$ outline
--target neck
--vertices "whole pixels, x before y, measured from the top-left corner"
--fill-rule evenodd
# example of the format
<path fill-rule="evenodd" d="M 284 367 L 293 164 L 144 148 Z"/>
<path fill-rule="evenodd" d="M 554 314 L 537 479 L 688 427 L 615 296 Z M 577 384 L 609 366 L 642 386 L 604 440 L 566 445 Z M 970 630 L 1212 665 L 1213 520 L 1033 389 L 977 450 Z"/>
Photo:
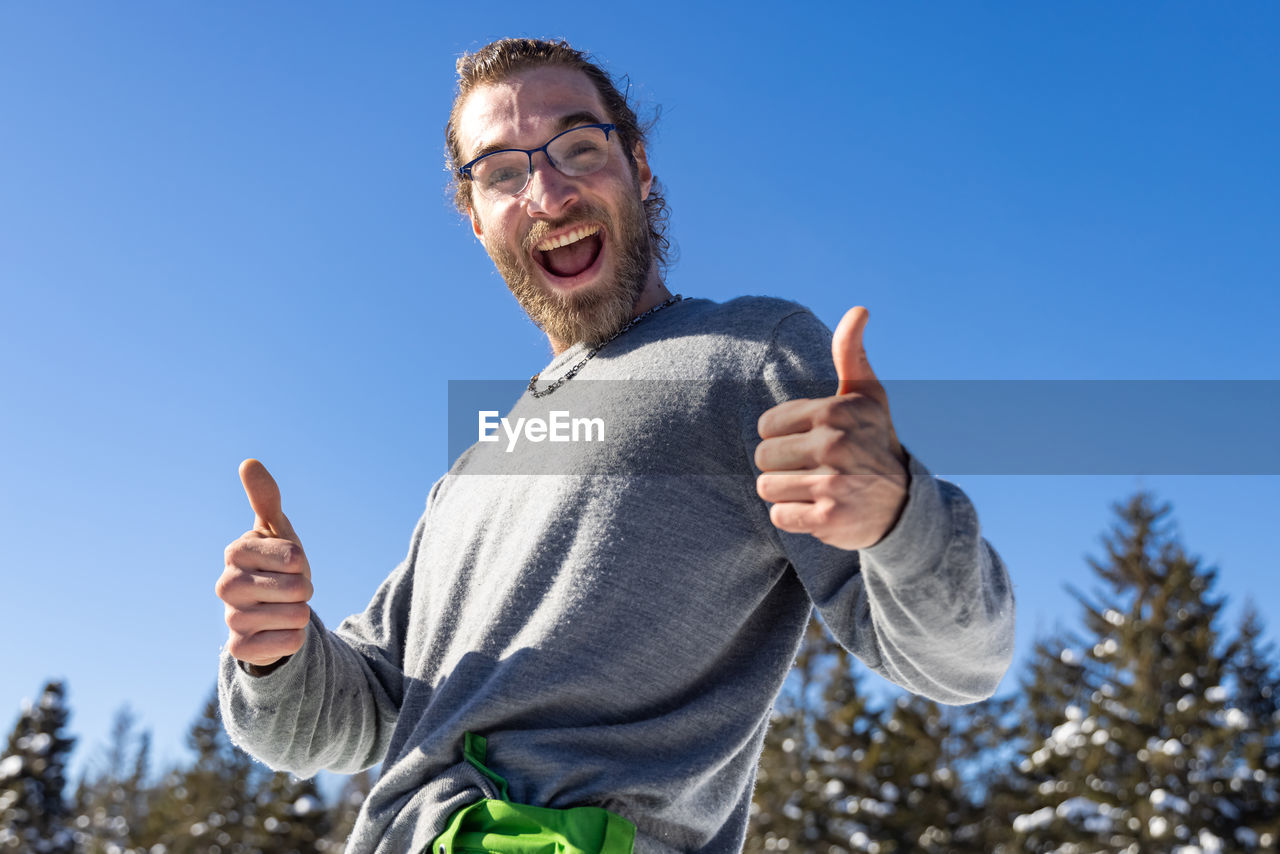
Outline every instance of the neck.
<path fill-rule="evenodd" d="M 649 272 L 644 288 L 634 304 L 631 318 L 633 319 L 648 310 L 670 298 L 671 294 L 665 286 L 655 266 Z M 548 336 L 553 355 L 557 356 L 572 346 L 573 342 L 562 342 L 552 337 Z"/>
<path fill-rule="evenodd" d="M 632 314 L 632 318 L 636 317 L 671 297 L 670 293 L 654 269 L 650 274 L 644 289 L 637 300 Z"/>

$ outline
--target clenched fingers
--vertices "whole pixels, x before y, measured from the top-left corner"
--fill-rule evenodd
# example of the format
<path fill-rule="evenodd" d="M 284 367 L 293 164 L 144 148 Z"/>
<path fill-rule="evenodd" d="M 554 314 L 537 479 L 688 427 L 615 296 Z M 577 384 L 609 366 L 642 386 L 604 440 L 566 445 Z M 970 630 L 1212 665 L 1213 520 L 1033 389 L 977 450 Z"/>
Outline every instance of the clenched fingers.
<path fill-rule="evenodd" d="M 755 463 L 763 472 L 780 472 L 804 470 L 821 470 L 825 475 L 853 471 L 858 451 L 845 432 L 823 425 L 803 433 L 779 436 L 765 439 L 756 446 Z"/>
<path fill-rule="evenodd" d="M 310 609 L 305 603 L 260 603 L 242 608 L 226 605 L 226 623 L 233 633 L 245 637 L 265 631 L 292 630 L 305 628 L 310 618 Z"/>
<path fill-rule="evenodd" d="M 305 575 L 293 573 L 281 573 L 258 570 L 245 570 L 235 566 L 228 566 L 215 584 L 215 594 L 228 605 L 239 607 L 249 606 L 258 603 L 293 603 L 309 601 L 314 591 L 311 581 Z"/>
<path fill-rule="evenodd" d="M 774 504 L 797 502 L 807 504 L 831 503 L 835 507 L 860 502 L 880 500 L 888 493 L 895 494 L 904 488 L 907 481 L 906 475 L 890 474 L 833 474 L 809 471 L 788 471 L 784 472 L 767 472 L 757 477 L 757 494 L 766 501 Z"/>
<path fill-rule="evenodd" d="M 905 505 L 908 476 L 784 474 L 770 473 L 759 476 L 756 491 L 767 501 L 773 502 L 769 510 L 771 522 L 779 529 L 793 533 L 810 534 L 828 544 L 847 549 L 861 549 L 879 542 L 893 526 Z"/>
<path fill-rule="evenodd" d="M 309 565 L 301 548 L 292 541 L 270 537 L 251 531 L 230 544 L 225 551 L 225 568 L 215 585 L 215 594 L 231 608 L 247 608 L 260 603 L 306 603 L 313 593 Z"/>
<path fill-rule="evenodd" d="M 794 399 L 777 405 L 764 412 L 758 420 L 757 431 L 763 439 L 780 436 L 803 433 L 824 425 L 847 431 L 872 429 L 881 430 L 892 429 L 887 410 L 872 397 L 855 393 L 841 396 L 816 399 Z"/>
<path fill-rule="evenodd" d="M 765 411 L 758 420 L 757 429 L 760 436 L 764 439 L 807 432 L 825 426 L 851 433 L 871 431 L 884 432 L 893 430 L 887 410 L 871 397 L 859 394 L 849 394 L 844 396 L 815 399 L 798 399 L 784 402 Z"/>
<path fill-rule="evenodd" d="M 757 429 L 760 436 L 766 439 L 773 437 L 799 433 L 809 430 L 814 426 L 814 417 L 823 401 L 801 398 L 784 402 L 765 411 L 758 420 Z"/>
<path fill-rule="evenodd" d="M 774 504 L 769 510 L 770 520 L 775 527 L 793 533 L 814 533 L 831 524 L 832 515 L 835 511 L 834 501 L 824 500 L 820 503 L 790 502 Z"/>
<path fill-rule="evenodd" d="M 294 629 L 264 631 L 248 636 L 242 636 L 232 631 L 228 642 L 227 649 L 231 656 L 240 661 L 259 666 L 268 666 L 285 657 L 297 653 L 305 641 L 306 633 L 305 629 Z"/>
<path fill-rule="evenodd" d="M 763 500 L 773 503 L 798 501 L 803 502 L 813 501 L 828 485 L 829 480 L 837 475 L 804 471 L 768 471 L 757 478 L 757 493 Z"/>
<path fill-rule="evenodd" d="M 225 565 L 248 570 L 263 570 L 273 572 L 303 574 L 309 576 L 309 566 L 302 548 L 296 543 L 286 539 L 267 537 L 256 531 L 250 531 L 228 545 L 224 551 Z"/>
<path fill-rule="evenodd" d="M 226 606 L 226 622 L 230 630 L 227 649 L 234 658 L 252 664 L 264 666 L 297 652 L 305 641 L 306 629 L 312 612 L 305 603 L 260 603 L 246 607 Z"/>

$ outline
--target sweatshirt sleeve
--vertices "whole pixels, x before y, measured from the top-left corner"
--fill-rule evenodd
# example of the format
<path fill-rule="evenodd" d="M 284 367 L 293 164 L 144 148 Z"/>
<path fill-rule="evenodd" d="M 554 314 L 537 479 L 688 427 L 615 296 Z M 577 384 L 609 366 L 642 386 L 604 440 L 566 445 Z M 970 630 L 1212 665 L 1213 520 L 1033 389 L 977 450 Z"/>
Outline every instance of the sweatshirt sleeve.
<path fill-rule="evenodd" d="M 982 536 L 974 507 L 958 486 L 934 477 L 920 461 L 908 454 L 911 479 L 906 507 L 892 530 L 877 545 L 855 552 L 826 545 L 812 536 L 777 531 L 783 550 L 835 639 L 878 673 L 906 689 L 939 702 L 961 705 L 991 697 L 1011 662 L 1014 634 L 1014 600 L 1007 569 L 991 545 Z M 778 323 L 762 369 L 766 398 L 760 411 L 790 399 L 834 394 L 836 379 L 830 355 L 831 332 L 807 310 L 788 315 Z"/>
<path fill-rule="evenodd" d="M 346 619 L 336 631 L 327 630 L 313 610 L 302 649 L 274 670 L 263 676 L 252 676 L 224 649 L 221 655 L 218 691 L 223 722 L 231 741 L 275 770 L 310 778 L 320 769 L 349 774 L 376 764 L 385 757 L 403 699 L 404 636 L 412 592 L 413 566 L 425 526 L 426 513 L 415 529 L 408 557 L 385 580 L 364 612 Z"/>

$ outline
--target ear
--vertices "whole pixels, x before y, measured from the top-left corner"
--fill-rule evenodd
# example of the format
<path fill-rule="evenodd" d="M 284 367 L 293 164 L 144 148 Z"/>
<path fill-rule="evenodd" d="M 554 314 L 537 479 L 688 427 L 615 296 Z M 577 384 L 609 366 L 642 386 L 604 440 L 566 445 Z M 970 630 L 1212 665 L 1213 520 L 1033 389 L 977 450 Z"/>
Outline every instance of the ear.
<path fill-rule="evenodd" d="M 652 172 L 648 164 L 643 143 L 637 142 L 633 150 L 633 154 L 635 161 L 637 178 L 641 193 L 641 201 L 647 200 L 653 180 Z"/>
<path fill-rule="evenodd" d="M 469 216 L 475 237 L 483 243 L 483 230 L 478 216 L 473 207 L 469 205 L 467 209 L 468 216 Z"/>

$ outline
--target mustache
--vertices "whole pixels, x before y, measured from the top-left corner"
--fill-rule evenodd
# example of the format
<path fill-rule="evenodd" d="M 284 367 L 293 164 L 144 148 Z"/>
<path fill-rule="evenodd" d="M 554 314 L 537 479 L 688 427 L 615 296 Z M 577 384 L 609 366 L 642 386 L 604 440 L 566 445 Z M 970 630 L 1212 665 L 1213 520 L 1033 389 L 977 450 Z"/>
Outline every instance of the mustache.
<path fill-rule="evenodd" d="M 527 255 L 531 255 L 537 245 L 553 233 L 557 231 L 581 222 L 596 222 L 602 224 L 607 232 L 613 221 L 604 209 L 590 203 L 586 203 L 574 208 L 572 212 L 556 220 L 539 220 L 533 223 L 529 231 L 522 240 L 522 250 Z"/>

